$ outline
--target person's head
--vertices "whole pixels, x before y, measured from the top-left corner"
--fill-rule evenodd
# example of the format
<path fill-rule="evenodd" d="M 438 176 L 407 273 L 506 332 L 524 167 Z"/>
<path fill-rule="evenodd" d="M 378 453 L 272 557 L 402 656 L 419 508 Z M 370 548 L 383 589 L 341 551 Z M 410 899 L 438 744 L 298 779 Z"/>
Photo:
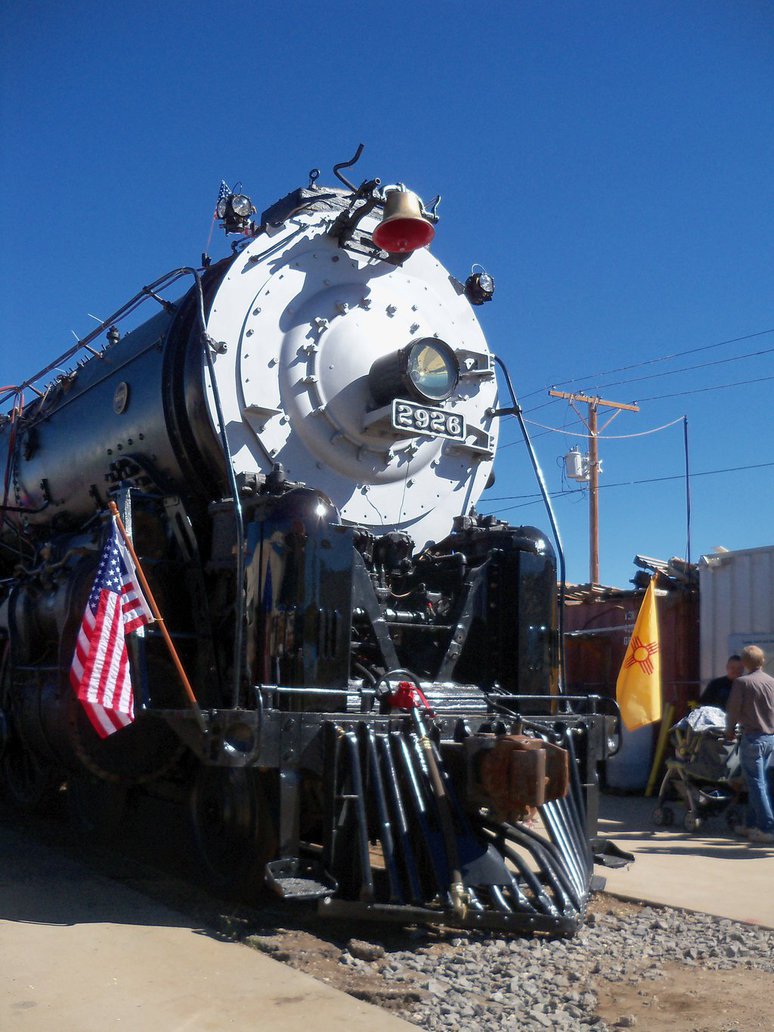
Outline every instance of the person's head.
<path fill-rule="evenodd" d="M 765 660 L 765 653 L 757 646 L 751 645 L 745 647 L 742 651 L 741 657 L 745 670 L 752 672 L 763 667 Z"/>
<path fill-rule="evenodd" d="M 734 654 L 728 658 L 726 669 L 726 675 L 732 681 L 744 674 L 744 667 L 740 655 Z"/>

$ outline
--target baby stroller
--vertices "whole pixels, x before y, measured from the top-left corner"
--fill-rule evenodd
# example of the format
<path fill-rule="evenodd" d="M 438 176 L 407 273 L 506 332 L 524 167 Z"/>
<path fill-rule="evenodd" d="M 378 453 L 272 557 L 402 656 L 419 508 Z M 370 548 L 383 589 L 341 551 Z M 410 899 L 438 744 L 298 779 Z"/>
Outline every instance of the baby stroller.
<path fill-rule="evenodd" d="M 698 707 L 673 726 L 670 735 L 672 754 L 666 761 L 666 772 L 662 782 L 656 807 L 652 815 L 652 822 L 658 826 L 671 826 L 675 820 L 675 811 L 667 802 L 674 800 L 681 801 L 687 808 L 682 822 L 685 830 L 692 833 L 698 831 L 705 817 L 725 812 L 726 822 L 729 828 L 742 823 L 744 814 L 740 799 L 743 783 L 737 742 L 728 742 L 725 737 L 725 714 L 721 709 L 714 707 Z"/>

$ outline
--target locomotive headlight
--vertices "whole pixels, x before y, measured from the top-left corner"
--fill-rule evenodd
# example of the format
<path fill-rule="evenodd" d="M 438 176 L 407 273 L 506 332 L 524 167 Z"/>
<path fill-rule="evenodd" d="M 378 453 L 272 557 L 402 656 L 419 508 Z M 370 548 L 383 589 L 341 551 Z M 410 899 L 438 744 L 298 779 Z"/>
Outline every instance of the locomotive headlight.
<path fill-rule="evenodd" d="M 450 345 L 436 338 L 422 338 L 411 343 L 397 352 L 383 357 L 374 362 L 369 373 L 369 387 L 374 398 L 378 404 L 387 404 L 397 397 L 408 397 L 425 404 L 438 404 L 451 396 L 459 380 L 460 370 L 458 360 Z"/>
<path fill-rule="evenodd" d="M 250 198 L 244 195 L 236 194 L 231 196 L 230 200 L 231 208 L 236 215 L 242 218 L 246 218 L 251 214 L 253 209 Z"/>
<path fill-rule="evenodd" d="M 445 400 L 451 395 L 459 379 L 459 364 L 451 348 L 444 343 L 426 339 L 409 345 L 407 357 L 407 375 L 415 392 L 421 396 L 424 401 L 439 402 Z"/>

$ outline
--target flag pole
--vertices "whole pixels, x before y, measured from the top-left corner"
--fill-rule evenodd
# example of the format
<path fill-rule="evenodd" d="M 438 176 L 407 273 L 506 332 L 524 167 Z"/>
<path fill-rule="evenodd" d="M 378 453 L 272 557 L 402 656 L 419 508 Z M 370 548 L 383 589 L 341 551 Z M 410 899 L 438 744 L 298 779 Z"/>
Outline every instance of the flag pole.
<path fill-rule="evenodd" d="M 173 643 L 132 544 L 121 519 L 120 514 L 115 502 L 111 500 L 109 504 L 109 510 L 114 519 L 133 562 L 142 588 L 154 617 L 154 621 L 158 625 L 189 701 L 197 717 L 198 722 L 202 730 L 206 732 L 206 726 L 200 707 Z"/>

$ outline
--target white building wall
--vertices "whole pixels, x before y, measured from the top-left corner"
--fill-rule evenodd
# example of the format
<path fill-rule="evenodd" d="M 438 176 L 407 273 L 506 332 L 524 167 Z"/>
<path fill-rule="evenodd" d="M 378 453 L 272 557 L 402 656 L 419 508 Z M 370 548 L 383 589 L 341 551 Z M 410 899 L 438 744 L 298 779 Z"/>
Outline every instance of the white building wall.
<path fill-rule="evenodd" d="M 709 680 L 724 673 L 728 656 L 739 651 L 747 644 L 758 644 L 767 654 L 766 669 L 774 676 L 774 545 L 758 548 L 702 556 L 699 561 L 700 583 L 700 674 L 703 688 Z"/>

